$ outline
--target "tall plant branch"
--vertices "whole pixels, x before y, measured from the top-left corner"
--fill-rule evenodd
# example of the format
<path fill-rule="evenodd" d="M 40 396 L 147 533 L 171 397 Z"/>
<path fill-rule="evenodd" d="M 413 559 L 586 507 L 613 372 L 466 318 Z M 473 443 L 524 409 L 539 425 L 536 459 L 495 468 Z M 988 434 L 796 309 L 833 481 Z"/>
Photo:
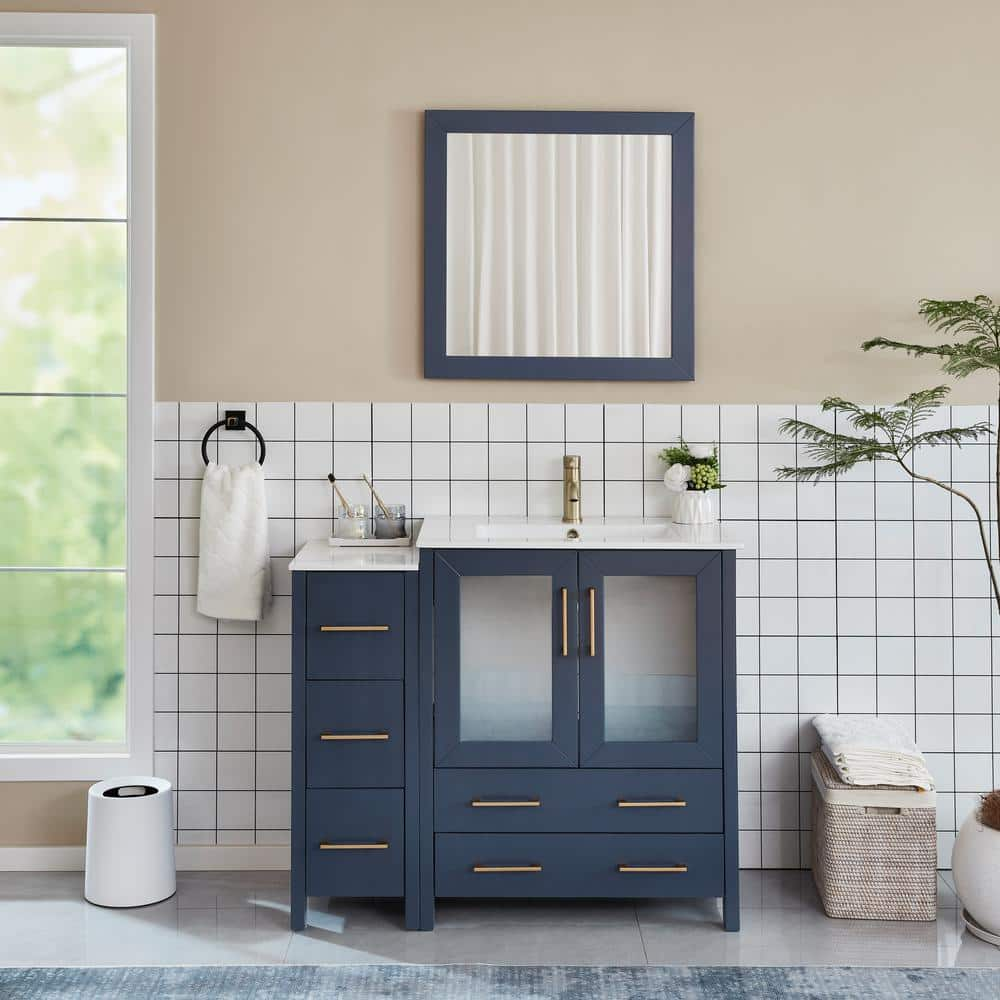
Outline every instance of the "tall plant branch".
<path fill-rule="evenodd" d="M 988 295 L 980 295 L 971 300 L 948 300 L 922 299 L 919 303 L 919 313 L 933 330 L 940 333 L 963 336 L 967 339 L 945 344 L 927 345 L 912 344 L 881 338 L 866 341 L 862 346 L 862 350 L 881 349 L 903 350 L 912 357 L 936 356 L 941 359 L 943 371 L 959 380 L 977 372 L 991 371 L 997 383 L 996 393 L 997 405 L 1000 413 L 1000 309 Z M 1000 435 L 995 427 L 994 481 L 994 520 L 1000 519 Z"/>
<path fill-rule="evenodd" d="M 995 602 L 1000 611 L 1000 586 L 991 553 L 988 531 L 984 523 L 984 519 L 978 506 L 967 494 L 953 486 L 926 474 L 920 474 L 908 466 L 901 457 L 897 462 L 905 472 L 914 479 L 932 484 L 958 497 L 967 503 L 975 515 L 978 525 L 980 538 L 985 560 L 988 568 Z"/>
<path fill-rule="evenodd" d="M 966 492 L 929 474 L 918 471 L 913 460 L 920 448 L 947 445 L 963 446 L 990 434 L 989 421 L 966 426 L 920 429 L 922 425 L 936 415 L 951 391 L 946 385 L 913 392 L 900 402 L 888 407 L 866 407 L 839 397 L 826 398 L 821 405 L 822 412 L 834 414 L 836 427 L 844 426 L 844 431 L 832 431 L 808 421 L 793 419 L 783 420 L 779 429 L 800 442 L 808 464 L 780 467 L 776 470 L 779 478 L 808 482 L 832 478 L 864 462 L 893 461 L 912 479 L 933 485 L 966 502 L 976 518 L 984 558 L 988 568 L 994 601 L 1000 612 L 1000 581 L 992 558 L 988 522 L 975 500 Z M 999 446 L 996 460 L 1000 464 Z"/>

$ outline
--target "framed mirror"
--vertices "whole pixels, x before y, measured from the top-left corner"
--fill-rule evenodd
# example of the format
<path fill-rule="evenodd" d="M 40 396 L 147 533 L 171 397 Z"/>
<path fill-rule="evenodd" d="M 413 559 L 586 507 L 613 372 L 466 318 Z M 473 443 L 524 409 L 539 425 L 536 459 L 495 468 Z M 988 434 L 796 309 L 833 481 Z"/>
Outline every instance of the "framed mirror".
<path fill-rule="evenodd" d="M 694 379 L 693 308 L 693 113 L 645 112 L 449 111 L 425 111 L 424 375 L 432 378 L 680 380 Z"/>

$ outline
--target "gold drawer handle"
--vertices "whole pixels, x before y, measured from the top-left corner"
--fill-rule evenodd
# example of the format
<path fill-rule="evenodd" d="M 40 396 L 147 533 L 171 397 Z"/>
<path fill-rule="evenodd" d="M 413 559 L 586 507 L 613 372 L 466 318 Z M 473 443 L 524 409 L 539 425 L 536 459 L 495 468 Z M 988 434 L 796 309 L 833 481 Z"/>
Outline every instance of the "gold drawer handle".
<path fill-rule="evenodd" d="M 318 845 L 320 850 L 385 850 L 389 848 L 389 842 L 355 843 L 336 843 L 322 842 Z"/>
<path fill-rule="evenodd" d="M 475 865 L 472 869 L 474 873 L 536 873 L 542 871 L 542 865 L 498 866 Z"/>
<path fill-rule="evenodd" d="M 686 873 L 688 869 L 687 865 L 675 866 L 643 866 L 619 864 L 617 869 L 621 873 Z"/>
<path fill-rule="evenodd" d="M 389 631 L 389 625 L 362 625 L 352 626 L 348 625 L 342 626 L 324 625 L 319 627 L 321 632 L 385 632 Z"/>
<path fill-rule="evenodd" d="M 618 800 L 618 808 L 654 808 L 687 807 L 687 802 L 683 800 L 664 800 L 660 801 L 648 800 Z"/>
<path fill-rule="evenodd" d="M 348 734 L 350 733 L 335 733 L 323 732 L 319 737 L 321 741 L 388 741 L 390 737 L 388 732 Z"/>
<path fill-rule="evenodd" d="M 523 800 L 486 800 L 476 799 L 471 801 L 470 805 L 475 808 L 490 807 L 504 808 L 509 807 L 541 807 L 541 799 Z"/>

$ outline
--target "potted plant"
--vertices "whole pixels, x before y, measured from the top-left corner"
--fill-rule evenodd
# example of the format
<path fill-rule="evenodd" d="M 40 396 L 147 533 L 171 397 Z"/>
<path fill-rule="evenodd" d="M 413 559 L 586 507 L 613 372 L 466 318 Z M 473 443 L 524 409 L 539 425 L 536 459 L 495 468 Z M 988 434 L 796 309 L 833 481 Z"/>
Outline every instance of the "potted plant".
<path fill-rule="evenodd" d="M 952 865 L 956 888 L 965 909 L 964 917 L 970 930 L 995 944 L 1000 944 L 1000 790 L 994 790 L 983 797 L 980 806 L 966 818 L 958 834 L 953 853 Z"/>
<path fill-rule="evenodd" d="M 941 445 L 960 446 L 993 437 L 996 501 L 1000 507 L 1000 438 L 987 420 L 964 426 L 942 426 L 940 410 L 948 403 L 949 386 L 943 385 L 915 391 L 891 406 L 863 405 L 835 396 L 822 401 L 821 410 L 834 418 L 827 427 L 799 419 L 783 420 L 780 430 L 796 439 L 805 464 L 778 468 L 778 478 L 808 482 L 834 478 L 864 463 L 889 462 L 911 480 L 940 488 L 971 515 L 977 527 L 982 556 L 996 609 L 1000 612 L 1000 576 L 990 538 L 998 510 L 978 495 L 957 486 L 948 478 L 932 475 L 928 463 L 920 461 L 928 449 Z M 968 300 L 920 300 L 919 312 L 931 329 L 948 338 L 935 344 L 918 344 L 878 337 L 861 344 L 863 351 L 876 349 L 902 351 L 914 358 L 937 358 L 946 374 L 959 380 L 973 375 L 990 377 L 993 397 L 1000 399 L 1000 307 L 987 295 Z M 968 926 L 972 932 L 1000 945 L 1000 790 L 985 795 L 979 808 L 966 818 L 958 835 L 952 861 L 958 895 L 966 909 Z"/>
<path fill-rule="evenodd" d="M 664 476 L 664 485 L 674 496 L 673 521 L 682 524 L 701 524 L 712 523 L 718 519 L 718 512 L 712 501 L 711 491 L 722 489 L 717 447 L 713 445 L 688 445 L 680 438 L 678 444 L 663 450 L 659 456 L 667 467 Z"/>

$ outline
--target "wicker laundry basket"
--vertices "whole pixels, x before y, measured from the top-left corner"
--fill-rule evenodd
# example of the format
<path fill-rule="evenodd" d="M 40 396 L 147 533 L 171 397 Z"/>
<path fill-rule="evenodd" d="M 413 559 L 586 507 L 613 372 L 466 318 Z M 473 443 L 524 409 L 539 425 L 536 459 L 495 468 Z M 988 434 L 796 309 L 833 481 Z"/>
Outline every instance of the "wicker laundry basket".
<path fill-rule="evenodd" d="M 936 794 L 886 785 L 860 787 L 844 784 L 821 749 L 812 753 L 812 867 L 814 880 L 827 914 L 831 917 L 890 920 L 935 920 L 937 912 Z"/>

